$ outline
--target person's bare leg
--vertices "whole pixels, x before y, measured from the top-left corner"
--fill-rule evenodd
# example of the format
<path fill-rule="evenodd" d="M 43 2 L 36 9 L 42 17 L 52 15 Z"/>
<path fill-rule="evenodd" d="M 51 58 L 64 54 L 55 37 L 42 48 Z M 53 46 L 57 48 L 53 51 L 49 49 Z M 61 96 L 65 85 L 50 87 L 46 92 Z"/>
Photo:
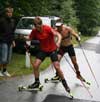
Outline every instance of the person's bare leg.
<path fill-rule="evenodd" d="M 58 58 L 59 63 L 60 61 L 62 57 L 63 56 L 59 54 L 58 55 L 57 54 Z M 56 72 L 56 76 L 55 77 L 59 76 L 58 75 L 57 70 Z"/>
<path fill-rule="evenodd" d="M 36 59 L 33 64 L 33 66 L 34 74 L 35 78 L 39 78 L 39 67 L 42 61 L 40 59 Z"/>
<path fill-rule="evenodd" d="M 35 78 L 35 82 L 28 86 L 28 88 L 39 88 L 40 83 L 39 76 L 39 67 L 42 61 L 38 59 L 35 59 L 34 63 L 32 64 L 33 68 L 33 70 Z"/>
<path fill-rule="evenodd" d="M 56 62 L 53 62 L 54 68 L 55 68 L 57 73 L 58 73 L 58 75 L 61 79 L 63 85 L 66 91 L 70 93 L 70 89 L 64 77 L 63 73 L 60 68 L 60 63 L 58 61 L 54 61 Z"/>
<path fill-rule="evenodd" d="M 76 72 L 76 75 L 78 79 L 84 80 L 84 79 L 81 74 L 79 68 L 78 64 L 77 63 L 76 56 L 71 56 L 73 57 L 70 57 L 73 64 L 74 68 Z"/>

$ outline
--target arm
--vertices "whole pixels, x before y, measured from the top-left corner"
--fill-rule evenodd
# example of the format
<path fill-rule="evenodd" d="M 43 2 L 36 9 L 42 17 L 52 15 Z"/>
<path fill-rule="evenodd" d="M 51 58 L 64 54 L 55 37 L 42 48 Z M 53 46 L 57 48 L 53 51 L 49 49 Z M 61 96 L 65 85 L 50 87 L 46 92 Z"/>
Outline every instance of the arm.
<path fill-rule="evenodd" d="M 29 36 L 24 36 L 24 38 L 26 41 L 30 41 L 31 40 Z"/>
<path fill-rule="evenodd" d="M 56 44 L 59 49 L 62 37 L 61 34 L 53 29 L 52 30 L 52 31 L 55 37 L 56 36 L 57 37 L 57 41 Z"/>
<path fill-rule="evenodd" d="M 70 29 L 71 34 L 75 37 L 77 41 L 80 41 L 81 40 L 79 35 L 72 29 Z"/>
<path fill-rule="evenodd" d="M 12 43 L 12 47 L 15 47 L 16 45 L 14 40 Z"/>

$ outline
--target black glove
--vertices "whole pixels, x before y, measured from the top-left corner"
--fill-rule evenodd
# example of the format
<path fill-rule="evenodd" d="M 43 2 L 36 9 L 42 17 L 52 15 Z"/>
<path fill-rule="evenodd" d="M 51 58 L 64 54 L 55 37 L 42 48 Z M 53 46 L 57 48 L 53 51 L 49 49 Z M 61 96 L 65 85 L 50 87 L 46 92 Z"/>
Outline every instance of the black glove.
<path fill-rule="evenodd" d="M 27 44 L 24 45 L 24 46 L 27 52 L 30 52 L 30 46 Z"/>

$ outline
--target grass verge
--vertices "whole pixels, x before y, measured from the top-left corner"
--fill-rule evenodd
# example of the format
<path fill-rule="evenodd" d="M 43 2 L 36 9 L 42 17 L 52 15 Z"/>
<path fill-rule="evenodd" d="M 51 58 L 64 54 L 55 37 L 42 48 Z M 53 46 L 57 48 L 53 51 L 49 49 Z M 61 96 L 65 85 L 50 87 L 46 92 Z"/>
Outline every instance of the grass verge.
<path fill-rule="evenodd" d="M 25 56 L 26 55 L 22 54 L 13 53 L 12 59 L 9 65 L 8 66 L 8 70 L 12 76 L 16 76 L 25 75 L 31 74 L 33 70 L 32 66 L 32 64 L 30 68 L 27 68 L 25 65 Z M 50 65 L 50 59 L 47 57 L 44 61 L 40 66 L 40 71 L 42 71 Z M 34 58 L 32 55 L 32 59 L 34 62 Z"/>

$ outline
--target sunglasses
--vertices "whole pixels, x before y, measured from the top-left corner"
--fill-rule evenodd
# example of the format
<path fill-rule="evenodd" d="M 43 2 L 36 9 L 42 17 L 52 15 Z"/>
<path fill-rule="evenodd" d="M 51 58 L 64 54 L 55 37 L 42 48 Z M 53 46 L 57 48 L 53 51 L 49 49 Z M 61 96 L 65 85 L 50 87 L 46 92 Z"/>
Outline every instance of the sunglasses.
<path fill-rule="evenodd" d="M 37 26 L 43 24 L 40 22 L 38 23 L 34 23 L 34 26 Z"/>

